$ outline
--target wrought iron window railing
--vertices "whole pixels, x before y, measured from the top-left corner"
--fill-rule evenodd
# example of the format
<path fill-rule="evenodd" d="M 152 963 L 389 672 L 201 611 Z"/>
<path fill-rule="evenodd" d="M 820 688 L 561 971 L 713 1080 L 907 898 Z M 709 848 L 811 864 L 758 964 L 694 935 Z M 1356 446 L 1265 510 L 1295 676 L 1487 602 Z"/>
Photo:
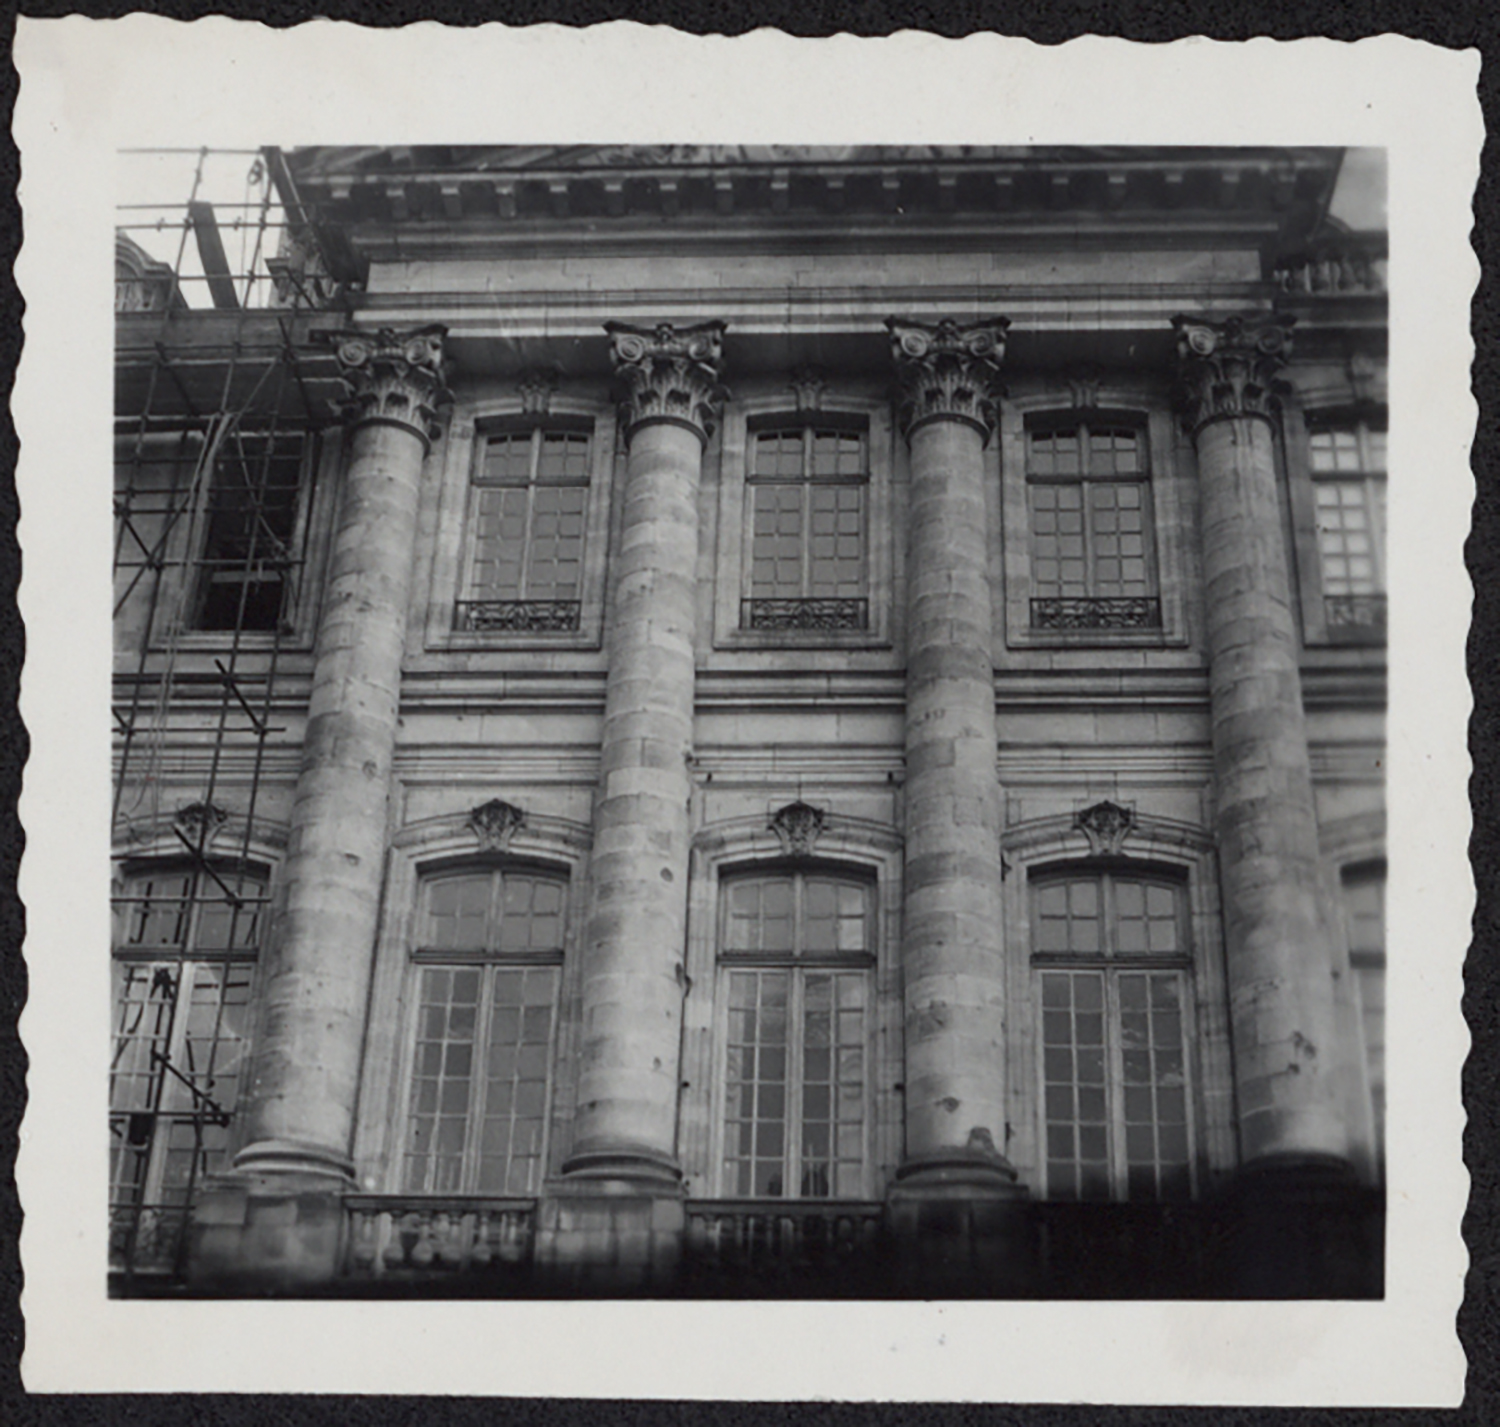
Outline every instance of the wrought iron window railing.
<path fill-rule="evenodd" d="M 753 630 L 807 631 L 862 631 L 868 629 L 869 603 L 865 598 L 826 598 L 750 598 L 742 601 L 742 628 Z"/>
<path fill-rule="evenodd" d="M 360 1195 L 344 1199 L 348 1219 L 344 1271 L 348 1277 L 371 1279 L 389 1275 L 408 1276 L 456 1273 L 466 1271 L 519 1271 L 530 1264 L 534 1243 L 535 1199 L 524 1198 L 464 1197 L 438 1198 Z"/>
<path fill-rule="evenodd" d="M 1330 629 L 1354 628 L 1368 630 L 1384 631 L 1387 624 L 1387 598 L 1383 593 L 1325 595 L 1325 620 Z"/>
<path fill-rule="evenodd" d="M 462 632 L 574 632 L 580 628 L 581 602 L 574 600 L 486 600 L 457 602 L 455 610 L 455 629 Z"/>
<path fill-rule="evenodd" d="M 1160 598 L 1153 597 L 1062 597 L 1032 598 L 1031 603 L 1031 625 L 1033 629 L 1056 630 L 1154 630 L 1163 627 Z"/>

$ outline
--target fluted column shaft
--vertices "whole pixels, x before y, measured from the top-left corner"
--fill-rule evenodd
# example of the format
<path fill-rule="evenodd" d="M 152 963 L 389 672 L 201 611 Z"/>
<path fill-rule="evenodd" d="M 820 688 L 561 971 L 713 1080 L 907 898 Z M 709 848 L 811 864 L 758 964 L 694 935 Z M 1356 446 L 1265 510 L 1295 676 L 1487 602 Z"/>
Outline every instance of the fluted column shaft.
<path fill-rule="evenodd" d="M 715 402 L 722 327 L 638 329 L 611 323 L 614 359 L 626 396 L 622 414 L 629 443 L 622 533 L 615 561 L 613 612 L 607 640 L 608 668 L 583 967 L 583 1036 L 578 1115 L 573 1148 L 564 1170 L 571 1174 L 676 1179 L 675 1140 L 690 840 L 688 813 L 694 702 L 698 482 Z"/>
<path fill-rule="evenodd" d="M 1224 913 L 1242 1160 L 1246 1162 L 1348 1156 L 1348 1135 L 1335 1086 L 1333 940 L 1321 894 L 1318 835 L 1285 539 L 1276 487 L 1273 420 L 1277 373 L 1290 350 L 1289 325 L 1272 318 L 1231 319 L 1221 324 L 1178 318 L 1179 351 L 1200 482 L 1217 835 Z"/>
<path fill-rule="evenodd" d="M 434 408 L 443 399 L 441 329 L 427 329 L 402 339 L 392 332 L 342 340 L 337 355 L 353 397 L 341 499 L 318 631 L 308 720 L 292 816 L 282 909 L 272 930 L 262 1021 L 250 1078 L 246 1144 L 235 1166 L 349 1178 L 353 1121 L 380 894 L 421 471 L 431 437 Z"/>
<path fill-rule="evenodd" d="M 1001 804 L 996 772 L 997 745 L 983 448 L 994 421 L 993 393 L 1005 323 L 924 326 L 891 321 L 911 458 L 907 610 L 905 870 L 902 958 L 906 1016 L 905 1054 L 906 1175 L 959 1160 L 1009 1173 L 1004 1161 L 1006 1099 L 1001 893 Z"/>

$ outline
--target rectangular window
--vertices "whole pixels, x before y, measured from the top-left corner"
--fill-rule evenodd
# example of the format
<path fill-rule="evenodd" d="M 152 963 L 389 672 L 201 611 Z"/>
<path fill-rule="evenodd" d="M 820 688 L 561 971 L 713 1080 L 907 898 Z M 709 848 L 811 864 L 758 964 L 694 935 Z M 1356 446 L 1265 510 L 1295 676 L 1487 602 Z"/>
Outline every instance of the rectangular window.
<path fill-rule="evenodd" d="M 1033 887 L 1033 945 L 1040 997 L 1042 1109 L 1046 1193 L 1054 1199 L 1166 1200 L 1187 1198 L 1192 1185 L 1192 1138 L 1187 1023 L 1190 983 L 1185 961 L 1185 932 L 1180 886 L 1104 873 L 1049 879 Z"/>
<path fill-rule="evenodd" d="M 747 492 L 750 530 L 748 597 L 743 601 L 742 624 L 749 629 L 865 629 L 868 625 L 868 567 L 866 545 L 868 474 L 868 439 L 865 431 L 808 426 L 751 431 Z"/>
<path fill-rule="evenodd" d="M 527 431 L 490 434 L 480 444 L 470 515 L 469 561 L 464 598 L 458 603 L 457 628 L 467 630 L 577 630 L 581 611 L 585 531 L 592 461 L 592 439 L 587 432 L 536 428 Z"/>
<path fill-rule="evenodd" d="M 1041 629 L 1160 628 L 1161 616 L 1154 562 L 1147 442 L 1143 428 L 1102 422 L 1057 428 L 1038 427 L 1027 430 L 1027 484 L 1031 538 L 1031 626 Z"/>
<path fill-rule="evenodd" d="M 780 874 L 734 879 L 726 888 L 720 987 L 723 1021 L 721 1194 L 728 1197 L 850 1199 L 868 1194 L 869 1043 L 873 1020 L 870 891 L 866 884 L 826 876 Z"/>
<path fill-rule="evenodd" d="M 175 1270 L 190 1201 L 207 1176 L 226 1169 L 230 1126 L 249 1053 L 255 958 L 265 898 L 264 877 L 221 869 L 210 872 L 168 868 L 128 879 L 116 901 L 117 932 L 114 971 L 114 1047 L 110 1078 L 111 1192 L 111 1266 L 134 1272 Z"/>
<path fill-rule="evenodd" d="M 425 930 L 414 968 L 415 1023 L 402 1152 L 401 1189 L 408 1194 L 534 1194 L 541 1183 L 562 947 L 565 882 L 549 874 L 492 870 L 433 879 L 426 887 Z"/>
<path fill-rule="evenodd" d="M 275 631 L 283 624 L 294 557 L 304 454 L 304 438 L 296 432 L 249 434 L 235 430 L 224 436 L 215 458 L 208 498 L 206 529 L 199 563 L 200 577 L 195 627 L 208 631 Z"/>
<path fill-rule="evenodd" d="M 1309 464 L 1313 483 L 1318 551 L 1327 624 L 1331 628 L 1384 628 L 1386 614 L 1384 556 L 1385 549 L 1386 433 L 1361 423 L 1352 426 L 1314 428 L 1308 435 Z"/>

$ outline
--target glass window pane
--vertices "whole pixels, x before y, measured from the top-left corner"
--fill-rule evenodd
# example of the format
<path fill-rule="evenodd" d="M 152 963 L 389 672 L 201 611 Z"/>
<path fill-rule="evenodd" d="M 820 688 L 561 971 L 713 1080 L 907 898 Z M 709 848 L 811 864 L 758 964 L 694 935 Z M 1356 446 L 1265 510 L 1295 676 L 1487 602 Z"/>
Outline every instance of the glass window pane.
<path fill-rule="evenodd" d="M 835 970 L 826 965 L 820 968 L 726 968 L 720 986 L 728 1007 L 721 1118 L 724 1168 L 720 1192 L 793 1197 L 826 1197 L 841 1192 L 839 1185 L 864 1185 L 865 1085 L 869 972 Z M 733 879 L 724 885 L 726 951 L 778 958 L 812 953 L 826 958 L 866 950 L 869 897 L 866 887 L 830 876 L 799 873 Z"/>

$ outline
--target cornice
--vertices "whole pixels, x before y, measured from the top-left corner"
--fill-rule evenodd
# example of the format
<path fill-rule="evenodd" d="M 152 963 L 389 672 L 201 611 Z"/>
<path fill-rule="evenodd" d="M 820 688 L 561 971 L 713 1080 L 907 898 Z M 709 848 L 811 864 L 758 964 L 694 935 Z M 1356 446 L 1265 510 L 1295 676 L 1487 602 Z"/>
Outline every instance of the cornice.
<path fill-rule="evenodd" d="M 677 146 L 628 149 L 481 149 L 472 147 L 449 150 L 304 150 L 288 156 L 301 202 L 326 222 L 361 218 L 405 224 L 460 221 L 475 216 L 499 222 L 614 223 L 648 215 L 669 223 L 697 213 L 729 219 L 766 214 L 785 221 L 812 215 L 888 215 L 1047 212 L 1072 217 L 1093 212 L 1126 216 L 1142 211 L 1269 212 L 1306 234 L 1320 214 L 1337 170 L 1338 149 L 870 147 L 839 150 L 788 147 L 766 150 Z"/>
<path fill-rule="evenodd" d="M 671 223 L 619 220 L 619 227 L 571 226 L 536 219 L 502 226 L 494 219 L 424 224 L 363 221 L 350 224 L 349 239 L 373 264 L 418 260 L 425 262 L 660 256 L 665 246 L 682 255 L 722 256 L 733 251 L 777 258 L 815 253 L 870 254 L 972 252 L 1022 252 L 1170 249 L 1192 242 L 1210 249 L 1240 248 L 1259 249 L 1274 241 L 1283 228 L 1277 215 L 1163 212 L 1138 214 L 928 215 L 834 219 L 823 215 L 788 215 L 771 224 L 760 217 L 679 220 Z"/>

